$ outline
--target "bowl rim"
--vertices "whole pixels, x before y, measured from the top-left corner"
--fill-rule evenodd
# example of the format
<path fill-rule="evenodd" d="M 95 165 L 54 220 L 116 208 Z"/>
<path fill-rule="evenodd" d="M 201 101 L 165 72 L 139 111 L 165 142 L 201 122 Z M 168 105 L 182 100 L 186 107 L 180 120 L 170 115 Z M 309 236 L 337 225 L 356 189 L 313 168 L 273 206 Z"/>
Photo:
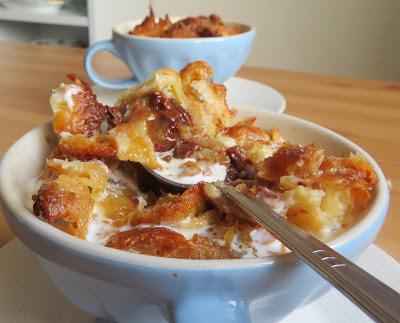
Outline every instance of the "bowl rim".
<path fill-rule="evenodd" d="M 51 122 L 47 122 L 31 130 L 18 139 L 5 153 L 0 164 L 0 201 L 6 210 L 6 217 L 11 216 L 29 228 L 34 234 L 38 234 L 53 243 L 64 248 L 70 249 L 90 259 L 94 257 L 104 261 L 123 263 L 132 266 L 142 266 L 161 269 L 192 270 L 231 270 L 264 266 L 280 261 L 297 261 L 297 257 L 291 253 L 258 258 L 218 260 L 198 260 L 167 258 L 131 253 L 94 244 L 70 235 L 58 229 L 39 219 L 20 202 L 14 192 L 8 188 L 13 175 L 7 172 L 8 162 L 12 156 L 14 151 L 20 144 L 23 139 L 29 136 L 37 135 L 46 128 L 51 128 Z M 335 249 L 342 247 L 358 237 L 372 227 L 386 209 L 389 199 L 389 193 L 384 174 L 374 159 L 360 147 L 344 137 L 322 126 L 303 119 L 285 114 L 281 114 L 265 110 L 246 108 L 246 111 L 253 110 L 258 116 L 263 115 L 271 117 L 282 118 L 293 121 L 301 127 L 310 127 L 333 137 L 349 147 L 349 151 L 357 152 L 363 155 L 372 166 L 378 177 L 379 181 L 374 200 L 365 215 L 351 227 L 328 242 L 329 246 Z"/>
<path fill-rule="evenodd" d="M 251 34 L 255 34 L 256 28 L 252 26 L 246 24 L 233 22 L 225 22 L 228 24 L 232 24 L 240 26 L 246 30 L 238 34 L 223 36 L 212 37 L 192 38 L 171 38 L 151 37 L 147 37 L 135 35 L 132 35 L 126 32 L 124 27 L 129 26 L 132 28 L 143 21 L 143 19 L 132 19 L 119 23 L 112 28 L 113 35 L 115 34 L 121 37 L 132 39 L 149 42 L 173 42 L 171 43 L 180 42 L 218 42 L 230 39 L 232 40 L 240 38 L 247 37 Z M 181 19 L 181 17 L 174 16 L 169 18 L 173 21 Z"/>

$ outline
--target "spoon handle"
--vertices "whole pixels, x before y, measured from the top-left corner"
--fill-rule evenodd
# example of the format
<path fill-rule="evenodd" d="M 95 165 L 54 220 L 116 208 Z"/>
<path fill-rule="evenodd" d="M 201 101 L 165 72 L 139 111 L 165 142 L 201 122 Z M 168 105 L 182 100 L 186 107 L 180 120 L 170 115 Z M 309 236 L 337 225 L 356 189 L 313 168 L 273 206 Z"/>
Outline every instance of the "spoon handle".
<path fill-rule="evenodd" d="M 269 208 L 254 200 L 253 200 L 238 192 L 231 186 L 221 184 L 220 188 L 224 194 L 244 212 L 255 221 L 262 225 L 287 247 L 291 250 L 301 259 L 311 267 L 369 315 L 372 319 L 384 322 L 400 322 L 400 295 L 395 291 L 335 251 L 319 240 L 299 228 L 285 219 Z"/>

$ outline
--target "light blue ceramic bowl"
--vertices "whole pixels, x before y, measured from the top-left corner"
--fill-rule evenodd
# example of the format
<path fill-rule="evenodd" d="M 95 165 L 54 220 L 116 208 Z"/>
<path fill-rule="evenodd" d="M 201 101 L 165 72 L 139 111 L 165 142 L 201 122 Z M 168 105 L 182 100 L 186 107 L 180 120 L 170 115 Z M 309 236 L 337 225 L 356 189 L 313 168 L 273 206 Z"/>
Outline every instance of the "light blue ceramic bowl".
<path fill-rule="evenodd" d="M 113 30 L 113 36 L 111 40 L 96 42 L 89 47 L 84 58 L 84 65 L 89 78 L 95 83 L 106 88 L 117 89 L 124 89 L 150 78 L 152 72 L 161 68 L 168 67 L 179 70 L 194 61 L 201 60 L 210 64 L 214 72 L 216 82 L 223 83 L 237 72 L 248 55 L 255 36 L 255 29 L 246 25 L 236 24 L 242 28 L 245 32 L 232 36 L 200 38 L 176 39 L 142 37 L 129 35 L 129 31 L 141 21 L 136 20 L 123 23 L 116 26 Z M 121 80 L 110 80 L 98 75 L 92 65 L 93 56 L 99 51 L 108 51 L 124 62 L 135 76 L 129 79 Z"/>
<path fill-rule="evenodd" d="M 274 322 L 284 317 L 297 308 L 312 301 L 328 290 L 328 284 L 292 254 L 254 259 L 214 260 L 194 260 L 170 259 L 136 254 L 100 246 L 75 238 L 38 219 L 25 207 L 31 196 L 29 182 L 41 172 L 46 156 L 54 145 L 56 139 L 49 123 L 32 130 L 16 142 L 5 154 L 0 167 L 0 198 L 8 223 L 22 242 L 31 249 L 56 286 L 72 303 L 94 315 L 120 322 L 153 323 L 162 322 L 195 323 L 256 322 Z M 305 144 L 313 142 L 325 148 L 328 153 L 339 155 L 357 152 L 363 155 L 371 164 L 379 179 L 379 184 L 373 201 L 365 214 L 358 223 L 336 238 L 329 242 L 332 247 L 352 259 L 358 257 L 373 241 L 385 217 L 389 199 L 389 195 L 384 175 L 375 161 L 362 149 L 346 139 L 325 128 L 291 116 L 247 108 L 238 112 L 244 117 L 258 116 L 258 125 L 265 128 L 276 127 L 282 130 L 284 137 L 293 142 Z"/>

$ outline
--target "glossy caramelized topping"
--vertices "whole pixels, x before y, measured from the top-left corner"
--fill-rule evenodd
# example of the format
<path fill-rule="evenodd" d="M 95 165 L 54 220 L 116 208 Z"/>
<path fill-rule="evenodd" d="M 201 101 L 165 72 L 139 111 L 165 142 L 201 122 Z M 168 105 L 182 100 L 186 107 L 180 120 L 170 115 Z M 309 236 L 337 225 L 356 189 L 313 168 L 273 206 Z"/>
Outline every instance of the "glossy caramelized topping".
<path fill-rule="evenodd" d="M 189 17 L 180 20 L 174 23 L 173 24 L 168 15 L 166 15 L 164 19 L 160 18 L 157 22 L 153 11 L 151 10 L 149 15 L 143 20 L 141 24 L 137 25 L 130 33 L 132 35 L 150 37 L 173 38 L 192 38 L 215 37 L 226 36 L 238 34 L 243 32 L 242 28 L 224 23 L 218 15 L 212 14 L 207 17 L 205 16 Z"/>
<path fill-rule="evenodd" d="M 49 223 L 56 223 L 61 226 L 68 232 L 81 238 L 85 238 L 87 231 L 87 227 L 92 216 L 93 209 L 95 202 L 100 199 L 106 186 L 108 174 L 108 170 L 105 164 L 99 161 L 95 160 L 88 162 L 82 162 L 77 160 L 70 162 L 57 159 L 49 159 L 46 164 L 46 171 L 44 177 L 44 183 L 40 188 L 37 194 L 33 195 L 34 204 L 33 209 L 36 214 Z"/>
<path fill-rule="evenodd" d="M 183 235 L 167 228 L 161 227 L 148 227 L 146 228 L 136 228 L 126 231 L 117 233 L 109 239 L 106 246 L 123 250 L 133 250 L 145 254 L 164 257 L 175 258 L 198 259 L 223 259 L 238 258 L 240 254 L 225 246 L 222 246 L 216 242 L 206 237 L 195 234 L 190 240 L 186 239 Z"/>
<path fill-rule="evenodd" d="M 100 129 L 103 122 L 108 122 L 112 125 L 120 123 L 122 119 L 122 111 L 117 107 L 112 107 L 102 104 L 97 101 L 96 96 L 89 85 L 85 82 L 81 80 L 74 74 L 67 75 L 74 83 L 65 85 L 61 84 L 59 88 L 55 90 L 50 99 L 50 103 L 53 108 L 54 114 L 54 119 L 53 123 L 55 131 L 58 133 L 64 131 L 73 134 L 82 134 L 86 136 L 92 136 L 100 133 Z"/>
<path fill-rule="evenodd" d="M 236 113 L 226 105 L 226 88 L 213 82 L 211 69 L 205 62 L 194 62 L 178 72 L 165 68 L 155 72 L 153 78 L 122 93 L 114 106 L 106 106 L 98 102 L 90 87 L 76 77 L 72 77 L 73 82 L 55 89 L 50 100 L 54 113 L 53 125 L 55 133 L 60 137 L 58 144 L 48 157 L 41 179 L 42 185 L 33 196 L 33 211 L 41 219 L 75 236 L 92 242 L 127 251 L 165 257 L 199 259 L 220 259 L 244 257 L 258 257 L 287 252 L 286 248 L 264 229 L 249 220 L 227 201 L 212 182 L 218 179 L 230 182 L 239 191 L 266 204 L 293 223 L 323 239 L 327 239 L 349 227 L 367 208 L 377 186 L 378 179 L 368 162 L 358 154 L 341 157 L 328 156 L 318 145 L 301 146 L 286 142 L 277 129 L 265 130 L 255 126 L 255 118 L 237 120 Z M 182 182 L 202 182 L 180 193 L 170 192 L 147 173 L 140 164 Z"/>

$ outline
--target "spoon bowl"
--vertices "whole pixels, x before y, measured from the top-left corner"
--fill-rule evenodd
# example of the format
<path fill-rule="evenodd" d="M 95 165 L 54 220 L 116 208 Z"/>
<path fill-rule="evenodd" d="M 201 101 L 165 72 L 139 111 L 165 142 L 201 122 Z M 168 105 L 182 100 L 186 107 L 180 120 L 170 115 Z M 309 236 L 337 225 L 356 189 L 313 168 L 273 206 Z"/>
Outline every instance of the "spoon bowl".
<path fill-rule="evenodd" d="M 191 184 L 185 184 L 173 181 L 170 179 L 166 177 L 159 174 L 150 168 L 146 166 L 142 165 L 145 170 L 156 179 L 161 183 L 169 187 L 175 191 L 183 191 L 193 185 Z"/>

